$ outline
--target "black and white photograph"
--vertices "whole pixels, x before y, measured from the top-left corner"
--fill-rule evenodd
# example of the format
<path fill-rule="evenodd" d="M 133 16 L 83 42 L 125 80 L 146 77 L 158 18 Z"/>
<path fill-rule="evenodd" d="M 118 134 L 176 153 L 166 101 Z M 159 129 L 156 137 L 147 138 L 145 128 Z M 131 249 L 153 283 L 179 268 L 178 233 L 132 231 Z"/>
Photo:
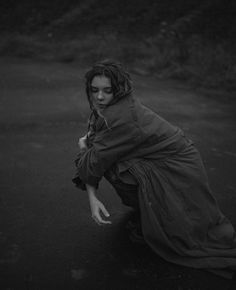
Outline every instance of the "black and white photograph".
<path fill-rule="evenodd" d="M 10 0 L 2 0 L 0 4 L 0 245 L 0 290 L 236 290 L 236 0 Z"/>

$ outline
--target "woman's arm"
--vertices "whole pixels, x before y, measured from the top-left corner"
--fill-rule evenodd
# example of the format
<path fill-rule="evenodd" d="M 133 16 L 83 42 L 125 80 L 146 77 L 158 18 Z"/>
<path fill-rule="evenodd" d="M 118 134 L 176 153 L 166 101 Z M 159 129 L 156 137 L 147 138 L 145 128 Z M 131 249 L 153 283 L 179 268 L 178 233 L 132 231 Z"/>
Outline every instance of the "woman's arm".
<path fill-rule="evenodd" d="M 100 211 L 107 217 L 111 216 L 110 215 L 101 201 L 98 200 L 96 196 L 96 188 L 88 184 L 86 184 L 86 189 L 88 193 L 89 198 L 90 206 L 92 217 L 95 221 L 97 223 L 100 225 L 103 224 L 111 224 L 111 222 L 103 219 L 100 213 Z M 86 151 L 87 149 L 87 135 L 84 136 L 80 138 L 78 144 L 81 151 Z"/>
<path fill-rule="evenodd" d="M 139 128 L 131 123 L 124 124 L 119 124 L 109 129 L 106 129 L 98 133 L 94 139 L 92 146 L 85 151 L 77 160 L 76 164 L 77 168 L 77 179 L 73 179 L 76 184 L 81 183 L 81 180 L 85 184 L 89 184 L 97 188 L 99 182 L 104 174 L 104 172 L 110 168 L 113 164 L 117 162 L 126 154 L 133 150 L 139 144 L 141 140 L 139 130 Z"/>
<path fill-rule="evenodd" d="M 72 180 L 78 187 L 85 190 L 86 189 L 88 193 L 92 217 L 99 225 L 112 223 L 103 219 L 101 215 L 101 211 L 106 217 L 110 216 L 103 204 L 96 198 L 96 189 L 105 171 L 109 169 L 113 164 L 119 161 L 121 157 L 129 152 L 137 146 L 140 142 L 140 138 L 139 127 L 138 127 L 131 123 L 117 124 L 108 129 L 106 128 L 98 132 L 94 139 L 91 147 L 82 152 L 76 163 L 77 168 L 76 177 Z M 80 148 L 83 148 L 84 143 L 83 139 L 79 141 Z"/>
<path fill-rule="evenodd" d="M 96 223 L 100 225 L 105 224 L 111 224 L 111 221 L 104 220 L 102 217 L 100 212 L 101 212 L 107 217 L 111 216 L 110 215 L 101 201 L 98 200 L 96 196 L 96 190 L 93 186 L 86 184 L 86 188 L 88 193 L 89 198 L 90 206 L 92 217 L 95 221 Z"/>

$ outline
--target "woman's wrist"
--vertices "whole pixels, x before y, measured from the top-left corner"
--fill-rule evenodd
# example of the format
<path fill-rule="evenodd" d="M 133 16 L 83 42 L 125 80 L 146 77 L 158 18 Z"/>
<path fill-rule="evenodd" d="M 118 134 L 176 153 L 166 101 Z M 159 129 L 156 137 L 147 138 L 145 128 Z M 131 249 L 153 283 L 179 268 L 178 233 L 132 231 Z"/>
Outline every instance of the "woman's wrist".
<path fill-rule="evenodd" d="M 88 184 L 86 184 L 86 187 L 88 194 L 90 200 L 96 198 L 96 188 Z"/>

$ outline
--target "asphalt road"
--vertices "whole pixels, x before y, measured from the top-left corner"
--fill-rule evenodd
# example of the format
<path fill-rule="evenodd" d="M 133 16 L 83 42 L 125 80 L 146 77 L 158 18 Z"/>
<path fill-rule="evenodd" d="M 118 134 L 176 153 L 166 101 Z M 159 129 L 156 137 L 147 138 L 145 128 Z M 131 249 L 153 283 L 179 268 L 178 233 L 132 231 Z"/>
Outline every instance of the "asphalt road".
<path fill-rule="evenodd" d="M 236 289 L 235 281 L 224 279 L 203 271 L 186 268 L 168 263 L 153 253 L 147 246 L 134 244 L 129 241 L 128 234 L 124 226 L 129 214 L 129 209 L 124 207 L 109 184 L 102 180 L 99 194 L 111 214 L 112 225 L 98 227 L 91 218 L 86 193 L 75 188 L 71 182 L 74 171 L 73 161 L 77 151 L 77 139 L 86 131 L 86 120 L 89 110 L 84 92 L 83 77 L 85 70 L 76 64 L 65 64 L 34 62 L 28 59 L 0 59 L 0 146 L 1 150 L 0 217 L 0 289 L 108 289 L 171 289 L 175 290 Z M 195 88 L 183 83 L 171 81 L 161 81 L 149 76 L 134 76 L 135 93 L 145 103 L 171 122 L 181 127 L 194 142 L 201 152 L 209 177 L 212 189 L 224 214 L 236 225 L 236 144 L 235 99 L 233 93 Z"/>

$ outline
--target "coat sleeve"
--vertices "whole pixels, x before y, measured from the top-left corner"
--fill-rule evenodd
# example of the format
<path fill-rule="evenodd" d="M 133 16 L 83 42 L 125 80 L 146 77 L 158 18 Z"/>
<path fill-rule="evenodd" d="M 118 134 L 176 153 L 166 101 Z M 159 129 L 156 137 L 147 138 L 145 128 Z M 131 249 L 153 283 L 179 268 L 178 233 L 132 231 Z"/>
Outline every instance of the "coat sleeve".
<path fill-rule="evenodd" d="M 139 127 L 135 123 L 131 122 L 127 124 L 127 123 L 118 124 L 108 129 L 103 130 L 97 134 L 95 138 L 91 147 L 85 153 L 80 153 L 79 157 L 76 161 L 77 170 L 76 175 L 73 181 L 76 185 L 78 187 L 85 190 L 85 184 L 89 184 L 93 186 L 98 187 L 99 182 L 103 176 L 105 171 L 109 169 L 113 164 L 117 162 L 135 148 L 140 142 L 140 136 Z"/>

